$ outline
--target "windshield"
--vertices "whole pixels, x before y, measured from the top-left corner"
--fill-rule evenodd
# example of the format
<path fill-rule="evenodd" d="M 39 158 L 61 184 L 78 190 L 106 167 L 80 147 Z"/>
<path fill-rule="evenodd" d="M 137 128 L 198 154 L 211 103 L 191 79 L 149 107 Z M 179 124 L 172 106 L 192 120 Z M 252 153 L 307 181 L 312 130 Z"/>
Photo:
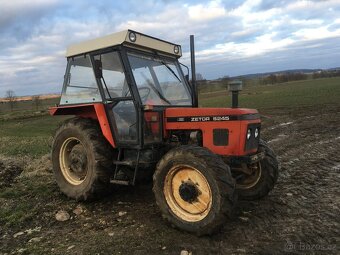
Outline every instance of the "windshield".
<path fill-rule="evenodd" d="M 144 105 L 191 105 L 192 103 L 190 94 L 186 84 L 183 79 L 183 77 L 179 69 L 180 68 L 175 60 L 171 61 L 156 57 L 148 57 L 129 53 L 128 56 L 139 94 Z"/>

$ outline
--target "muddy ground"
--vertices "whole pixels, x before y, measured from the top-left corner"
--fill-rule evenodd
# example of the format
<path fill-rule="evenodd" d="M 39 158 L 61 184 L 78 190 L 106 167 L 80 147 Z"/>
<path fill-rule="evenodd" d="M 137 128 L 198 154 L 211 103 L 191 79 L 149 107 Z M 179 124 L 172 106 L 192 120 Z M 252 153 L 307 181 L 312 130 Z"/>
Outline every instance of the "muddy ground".
<path fill-rule="evenodd" d="M 193 254 L 279 254 L 288 252 L 299 254 L 339 254 L 340 246 L 340 186 L 340 106 L 333 105 L 320 108 L 306 107 L 292 110 L 281 108 L 262 111 L 264 122 L 262 136 L 277 153 L 281 168 L 279 180 L 274 190 L 263 200 L 251 202 L 239 201 L 232 219 L 226 223 L 220 233 L 209 237 L 196 237 L 171 228 L 167 223 L 163 221 L 155 204 L 150 185 L 140 185 L 136 187 L 112 187 L 111 194 L 97 202 L 79 203 L 65 198 L 59 191 L 54 181 L 48 156 L 36 161 L 8 159 L 0 159 L 0 201 L 1 207 L 0 254 L 180 254 L 183 249 Z M 69 213 L 70 219 L 62 222 L 55 219 L 55 215 L 60 209 Z M 7 171 L 19 176 L 14 179 Z"/>

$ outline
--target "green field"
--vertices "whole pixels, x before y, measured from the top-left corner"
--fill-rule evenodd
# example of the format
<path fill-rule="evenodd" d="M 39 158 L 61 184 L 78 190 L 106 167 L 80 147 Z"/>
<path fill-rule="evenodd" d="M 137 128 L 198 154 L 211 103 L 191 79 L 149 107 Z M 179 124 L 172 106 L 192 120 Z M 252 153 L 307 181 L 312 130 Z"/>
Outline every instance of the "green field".
<path fill-rule="evenodd" d="M 239 96 L 239 104 L 241 107 L 250 108 L 263 109 L 279 107 L 298 107 L 329 104 L 338 104 L 340 100 L 340 77 L 333 78 L 326 78 L 322 79 L 298 81 L 271 85 L 260 85 L 246 86 Z M 209 107 L 229 107 L 231 104 L 231 95 L 229 95 L 226 89 L 215 92 L 205 93 L 201 93 L 199 97 L 200 106 Z"/>
<path fill-rule="evenodd" d="M 33 157 L 39 157 L 49 153 L 53 134 L 59 123 L 67 117 L 52 117 L 47 114 L 47 107 L 56 104 L 58 99 L 43 100 L 38 112 L 32 105 L 32 102 L 18 102 L 12 112 L 6 104 L 0 104 L 0 155 L 21 156 L 25 155 Z M 292 108 L 308 106 L 322 106 L 326 104 L 340 104 L 340 77 L 300 81 L 271 85 L 249 85 L 245 87 L 241 94 L 239 99 L 241 107 L 261 109 L 267 109 L 281 107 Z M 231 97 L 226 90 L 220 90 L 225 84 L 213 87 L 219 91 L 205 93 L 201 93 L 199 97 L 200 106 L 209 107 L 227 107 L 231 105 Z"/>
<path fill-rule="evenodd" d="M 13 109 L 11 109 L 9 104 L 7 103 L 1 103 L 0 106 L 0 120 L 16 118 L 16 117 L 21 118 L 24 116 L 28 116 L 46 114 L 47 110 L 50 106 L 54 106 L 55 104 L 59 103 L 60 98 L 53 98 L 49 99 L 39 100 L 39 104 L 38 106 L 33 103 L 33 102 L 29 100 L 25 101 L 17 101 L 14 105 Z"/>
<path fill-rule="evenodd" d="M 49 152 L 53 134 L 59 123 L 59 122 L 66 117 L 54 117 L 47 115 L 33 117 L 20 119 L 12 119 L 4 121 L 0 121 L 0 154 L 6 155 L 17 156 L 22 156 L 27 155 L 35 157 L 39 157 Z"/>
<path fill-rule="evenodd" d="M 61 120 L 65 119 L 65 117 L 53 117 L 48 114 L 48 108 L 59 102 L 58 98 L 49 99 L 41 100 L 38 108 L 30 101 L 16 101 L 12 111 L 8 104 L 0 104 L 0 154 L 12 156 L 23 156 L 40 157 L 49 152 L 53 134 Z"/>

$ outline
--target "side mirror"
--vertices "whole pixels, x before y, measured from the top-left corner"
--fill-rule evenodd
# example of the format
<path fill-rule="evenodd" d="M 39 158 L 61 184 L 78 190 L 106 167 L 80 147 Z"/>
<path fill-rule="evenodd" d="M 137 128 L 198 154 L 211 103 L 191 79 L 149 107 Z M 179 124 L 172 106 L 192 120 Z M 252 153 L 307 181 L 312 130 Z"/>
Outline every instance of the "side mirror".
<path fill-rule="evenodd" d="M 189 74 L 185 75 L 185 78 L 188 83 L 189 83 Z"/>
<path fill-rule="evenodd" d="M 100 60 L 94 60 L 94 70 L 95 76 L 97 79 L 101 79 L 103 77 L 102 66 L 102 61 Z"/>
<path fill-rule="evenodd" d="M 179 62 L 179 64 L 185 68 L 187 72 L 188 73 L 184 76 L 187 82 L 189 83 L 189 70 L 188 66 L 185 65 Z"/>

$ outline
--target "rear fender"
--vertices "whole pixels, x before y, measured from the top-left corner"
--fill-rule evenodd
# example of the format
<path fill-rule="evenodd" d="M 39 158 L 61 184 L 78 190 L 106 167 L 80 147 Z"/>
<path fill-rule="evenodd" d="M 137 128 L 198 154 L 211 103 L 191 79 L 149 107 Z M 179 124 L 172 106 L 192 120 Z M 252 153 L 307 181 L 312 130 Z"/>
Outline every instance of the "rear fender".
<path fill-rule="evenodd" d="M 116 147 L 112 134 L 110 126 L 105 109 L 105 108 L 104 104 L 98 103 L 94 104 L 89 104 L 79 105 L 65 106 L 51 107 L 49 110 L 50 115 L 73 115 L 78 116 L 84 118 L 89 118 L 97 120 L 99 122 L 102 132 L 104 136 L 110 144 L 114 147 Z"/>

